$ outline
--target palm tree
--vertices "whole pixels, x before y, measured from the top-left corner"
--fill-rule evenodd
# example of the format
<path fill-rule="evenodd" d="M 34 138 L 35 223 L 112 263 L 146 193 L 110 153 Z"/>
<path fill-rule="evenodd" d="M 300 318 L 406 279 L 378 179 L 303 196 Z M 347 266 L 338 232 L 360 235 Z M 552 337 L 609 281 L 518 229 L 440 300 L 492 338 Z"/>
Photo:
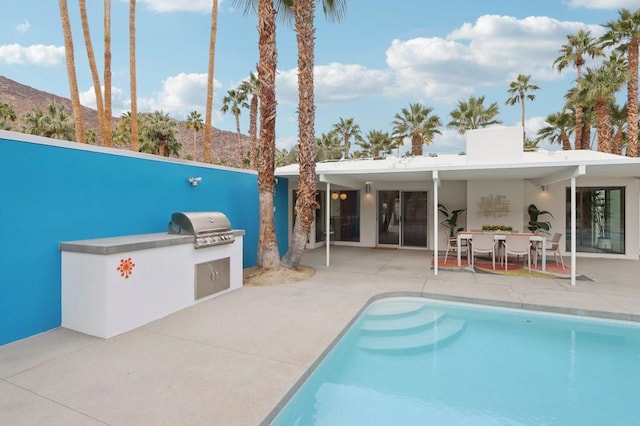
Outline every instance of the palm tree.
<path fill-rule="evenodd" d="M 10 130 L 11 126 L 6 122 L 8 121 L 15 122 L 17 116 L 14 109 L 12 105 L 5 103 L 0 103 L 0 130 Z"/>
<path fill-rule="evenodd" d="M 173 155 L 178 156 L 181 146 L 177 138 L 177 134 L 178 130 L 176 121 L 169 117 L 169 115 L 160 111 L 155 111 L 154 113 L 144 116 L 141 132 L 141 136 L 140 151 L 150 153 L 156 154 L 167 157 Z"/>
<path fill-rule="evenodd" d="M 585 55 L 593 58 L 604 55 L 601 47 L 597 45 L 596 40 L 592 37 L 590 31 L 585 31 L 581 29 L 575 35 L 567 35 L 567 39 L 568 43 L 563 45 L 560 50 L 560 54 L 554 61 L 553 66 L 560 72 L 570 65 L 576 67 L 577 77 L 576 91 L 580 91 L 582 76 L 582 68 L 585 63 Z M 575 113 L 575 149 L 580 149 L 583 145 L 577 141 L 582 141 L 583 119 L 583 105 L 578 101 L 572 107 Z"/>
<path fill-rule="evenodd" d="M 135 39 L 136 29 L 135 25 L 136 19 L 136 0 L 130 0 L 129 15 L 129 51 L 130 73 L 130 84 L 131 106 L 131 151 L 139 151 L 138 130 L 137 94 L 136 60 L 136 43 Z"/>
<path fill-rule="evenodd" d="M 215 49 L 216 41 L 218 5 L 218 0 L 213 0 L 212 5 L 209 50 L 208 72 L 207 79 L 207 91 L 205 115 L 204 153 L 204 160 L 206 163 L 210 163 L 212 159 L 212 154 L 211 150 L 212 144 L 211 140 L 212 134 L 212 122 L 213 100 L 214 78 Z"/>
<path fill-rule="evenodd" d="M 63 105 L 57 106 L 54 102 L 50 102 L 47 108 L 46 113 L 37 108 L 33 109 L 25 114 L 22 118 L 23 125 L 21 131 L 24 133 L 52 138 L 71 141 L 77 132 L 74 126 L 74 121 L 66 112 Z"/>
<path fill-rule="evenodd" d="M 503 122 L 495 118 L 499 115 L 499 105 L 494 101 L 487 109 L 484 105 L 485 96 L 476 97 L 471 96 L 468 101 L 459 101 L 457 106 L 454 110 L 450 112 L 451 120 L 446 127 L 456 128 L 459 135 L 464 135 L 467 130 L 476 129 L 502 123 Z"/>
<path fill-rule="evenodd" d="M 528 99 L 532 101 L 535 99 L 535 94 L 529 93 L 539 89 L 539 87 L 529 83 L 531 75 L 526 75 L 520 74 L 515 81 L 511 81 L 508 92 L 511 96 L 507 99 L 506 104 L 509 105 L 514 105 L 517 103 L 521 103 L 521 120 L 523 132 L 523 148 L 526 143 L 525 116 L 525 99 Z"/>
<path fill-rule="evenodd" d="M 69 140 L 75 140 L 82 143 L 85 143 L 84 123 L 78 88 L 75 65 L 73 42 L 67 0 L 59 0 L 59 6 L 65 45 L 65 52 L 67 72 L 70 88 L 73 113 L 76 133 L 74 137 L 69 138 Z"/>
<path fill-rule="evenodd" d="M 350 139 L 353 138 L 356 142 L 362 140 L 361 130 L 358 124 L 355 123 L 353 117 L 346 119 L 341 117 L 338 123 L 335 123 L 332 128 L 336 133 L 342 136 L 344 143 L 344 147 L 343 158 L 349 158 L 350 154 Z"/>
<path fill-rule="evenodd" d="M 91 39 L 87 14 L 86 7 L 86 0 L 79 0 L 80 14 L 84 40 L 93 83 L 96 100 L 96 107 L 98 114 L 98 132 L 104 144 L 104 136 L 110 129 L 105 126 L 106 120 L 104 114 L 104 105 L 100 80 L 95 59 L 95 56 Z"/>
<path fill-rule="evenodd" d="M 437 127 L 443 126 L 440 119 L 437 115 L 432 115 L 433 108 L 424 106 L 420 103 L 410 104 L 409 108 L 403 108 L 400 114 L 396 114 L 393 123 L 393 137 L 399 139 L 410 138 L 412 146 L 411 154 L 415 156 L 422 155 L 422 148 L 423 144 L 429 145 L 433 140 L 434 134 L 441 134 Z"/>
<path fill-rule="evenodd" d="M 258 22 L 257 26 L 259 39 L 258 43 L 259 59 L 257 67 L 259 86 L 259 93 L 258 97 L 260 124 L 260 135 L 257 156 L 258 185 L 260 216 L 260 222 L 258 242 L 257 265 L 266 270 L 272 270 L 278 268 L 280 260 L 275 232 L 275 224 L 273 212 L 274 208 L 273 200 L 275 184 L 275 128 L 276 112 L 275 81 L 277 61 L 276 38 L 276 11 L 272 0 L 235 0 L 236 4 L 241 6 L 246 13 L 253 10 L 257 10 Z"/>
<path fill-rule="evenodd" d="M 356 142 L 363 150 L 358 153 L 358 156 L 375 158 L 386 157 L 386 155 L 391 154 L 396 147 L 396 141 L 390 136 L 388 132 L 384 132 L 381 130 L 370 130 L 367 134 L 365 138 Z"/>
<path fill-rule="evenodd" d="M 191 111 L 186 120 L 186 127 L 192 129 L 194 137 L 193 145 L 193 157 L 194 161 L 197 161 L 197 133 L 204 128 L 203 120 L 200 113 L 194 110 L 195 111 Z"/>
<path fill-rule="evenodd" d="M 315 0 L 289 0 L 289 5 L 293 10 L 298 51 L 298 92 L 299 97 L 298 114 L 299 165 L 300 169 L 295 210 L 296 214 L 289 249 L 282 260 L 282 266 L 288 269 L 293 269 L 297 268 L 308 239 L 311 225 L 315 217 L 316 204 L 315 141 L 314 70 L 315 30 L 314 24 L 315 8 Z M 345 6 L 344 0 L 323 0 L 323 10 L 326 17 L 337 20 L 342 17 Z"/>
<path fill-rule="evenodd" d="M 547 116 L 546 121 L 547 126 L 544 127 L 538 130 L 536 142 L 547 140 L 552 144 L 561 144 L 564 151 L 565 150 L 571 150 L 570 136 L 573 131 L 574 124 L 572 115 L 566 111 L 553 113 Z"/>
<path fill-rule="evenodd" d="M 112 80 L 111 61 L 112 57 L 111 48 L 111 0 L 105 0 L 104 3 L 104 107 L 105 123 L 104 121 L 105 134 L 103 134 L 103 145 L 108 147 L 112 146 L 112 133 L 111 129 L 112 123 Z"/>
<path fill-rule="evenodd" d="M 222 103 L 221 111 L 224 113 L 231 112 L 235 119 L 237 134 L 237 143 L 240 150 L 241 158 L 244 158 L 241 139 L 240 121 L 241 107 L 249 107 L 246 103 L 246 96 L 245 92 L 239 89 L 230 89 L 224 97 Z"/>
<path fill-rule="evenodd" d="M 596 116 L 598 141 L 598 151 L 609 153 L 611 152 L 611 140 L 613 136 L 609 106 L 615 99 L 615 93 L 621 87 L 625 80 L 626 74 L 623 59 L 613 54 L 608 61 L 603 62 L 602 66 L 594 70 L 588 68 L 584 78 L 582 90 L 586 98 L 594 103 L 594 108 Z"/>
<path fill-rule="evenodd" d="M 611 153 L 613 154 L 622 155 L 623 147 L 625 146 L 627 134 L 626 130 L 627 124 L 628 110 L 626 105 L 619 107 L 616 103 L 609 104 L 609 106 L 613 136 L 611 142 Z"/>
<path fill-rule="evenodd" d="M 626 154 L 627 156 L 638 157 L 638 74 L 640 35 L 640 7 L 632 12 L 626 9 L 619 10 L 619 17 L 617 21 L 612 21 L 602 25 L 608 30 L 600 39 L 604 46 L 615 46 L 619 52 L 626 52 L 628 76 L 627 83 L 627 104 L 628 108 L 627 125 L 627 130 L 628 140 Z"/>
<path fill-rule="evenodd" d="M 257 126 L 258 104 L 258 97 L 260 88 L 260 84 L 259 80 L 255 74 L 251 72 L 248 80 L 244 80 L 240 85 L 239 90 L 244 93 L 245 98 L 250 98 L 249 109 L 249 130 L 250 142 L 249 167 L 253 169 L 257 168 Z"/>
<path fill-rule="evenodd" d="M 342 141 L 339 135 L 333 131 L 326 133 L 322 133 L 321 137 L 316 139 L 316 162 L 320 161 L 341 159 L 343 150 L 341 145 Z"/>

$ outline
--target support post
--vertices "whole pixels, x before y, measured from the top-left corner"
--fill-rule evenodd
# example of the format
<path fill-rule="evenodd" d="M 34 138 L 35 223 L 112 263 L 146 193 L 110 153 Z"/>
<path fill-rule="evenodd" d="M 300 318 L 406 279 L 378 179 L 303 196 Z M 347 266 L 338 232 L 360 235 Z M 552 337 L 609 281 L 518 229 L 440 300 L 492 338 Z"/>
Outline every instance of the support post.
<path fill-rule="evenodd" d="M 330 221 L 331 205 L 330 207 L 331 200 L 330 187 L 330 183 L 326 182 L 326 198 L 325 221 L 326 237 L 325 235 L 326 251 L 326 267 L 328 268 L 330 265 L 330 250 L 331 234 Z"/>
<path fill-rule="evenodd" d="M 439 238 L 438 229 L 438 211 L 439 195 L 438 191 L 440 183 L 437 170 L 434 170 L 432 175 L 433 181 L 433 227 L 434 229 L 433 234 L 434 236 L 433 253 L 434 275 L 438 276 L 438 242 Z"/>

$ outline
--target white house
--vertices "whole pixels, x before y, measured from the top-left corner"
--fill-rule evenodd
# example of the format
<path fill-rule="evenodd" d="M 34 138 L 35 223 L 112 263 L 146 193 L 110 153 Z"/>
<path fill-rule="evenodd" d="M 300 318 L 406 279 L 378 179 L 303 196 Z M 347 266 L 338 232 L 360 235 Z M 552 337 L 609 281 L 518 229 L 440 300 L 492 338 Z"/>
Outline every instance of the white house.
<path fill-rule="evenodd" d="M 383 246 L 442 251 L 446 246 L 449 230 L 439 223 L 444 219 L 437 209 L 439 202 L 451 210 L 466 209 L 457 224 L 467 230 L 481 229 L 483 225 L 505 225 L 526 232 L 529 221 L 528 206 L 533 203 L 541 210 L 551 212 L 538 219 L 551 222 L 551 232 L 562 232 L 561 251 L 572 258 L 572 271 L 575 271 L 575 257 L 590 256 L 638 259 L 640 254 L 640 158 L 632 158 L 586 150 L 524 152 L 522 148 L 522 127 L 502 127 L 468 131 L 466 154 L 427 155 L 411 157 L 377 159 L 359 159 L 321 162 L 316 165 L 318 208 L 307 247 L 312 248 L 324 245 L 329 238 L 333 244 L 368 247 Z M 289 223 L 291 228 L 299 171 L 297 163 L 276 169 L 276 176 L 289 178 Z M 327 246 L 327 266 L 329 262 L 329 246 Z"/>

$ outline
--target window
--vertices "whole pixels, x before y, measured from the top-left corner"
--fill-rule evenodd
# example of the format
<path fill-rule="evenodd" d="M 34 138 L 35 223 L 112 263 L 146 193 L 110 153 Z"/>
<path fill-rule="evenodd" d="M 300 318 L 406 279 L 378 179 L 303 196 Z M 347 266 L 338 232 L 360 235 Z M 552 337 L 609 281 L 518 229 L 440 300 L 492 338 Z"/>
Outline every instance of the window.
<path fill-rule="evenodd" d="M 576 251 L 581 252 L 588 252 L 597 253 L 601 252 L 621 254 L 625 254 L 625 191 L 623 187 L 582 187 L 576 189 Z M 568 232 L 566 240 L 566 248 L 569 252 L 571 241 L 570 237 L 571 221 L 571 197 L 570 188 L 566 189 L 566 225 Z"/>

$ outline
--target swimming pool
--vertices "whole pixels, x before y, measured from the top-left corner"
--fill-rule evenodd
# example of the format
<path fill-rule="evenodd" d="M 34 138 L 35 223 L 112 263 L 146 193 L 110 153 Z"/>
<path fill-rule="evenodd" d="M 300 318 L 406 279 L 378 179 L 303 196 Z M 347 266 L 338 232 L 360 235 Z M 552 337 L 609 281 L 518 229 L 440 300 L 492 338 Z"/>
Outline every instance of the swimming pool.
<path fill-rule="evenodd" d="M 640 324 L 618 321 L 609 321 L 431 300 L 403 297 L 378 300 L 367 308 L 270 423 L 274 425 L 591 425 L 637 425 L 640 421 Z"/>

